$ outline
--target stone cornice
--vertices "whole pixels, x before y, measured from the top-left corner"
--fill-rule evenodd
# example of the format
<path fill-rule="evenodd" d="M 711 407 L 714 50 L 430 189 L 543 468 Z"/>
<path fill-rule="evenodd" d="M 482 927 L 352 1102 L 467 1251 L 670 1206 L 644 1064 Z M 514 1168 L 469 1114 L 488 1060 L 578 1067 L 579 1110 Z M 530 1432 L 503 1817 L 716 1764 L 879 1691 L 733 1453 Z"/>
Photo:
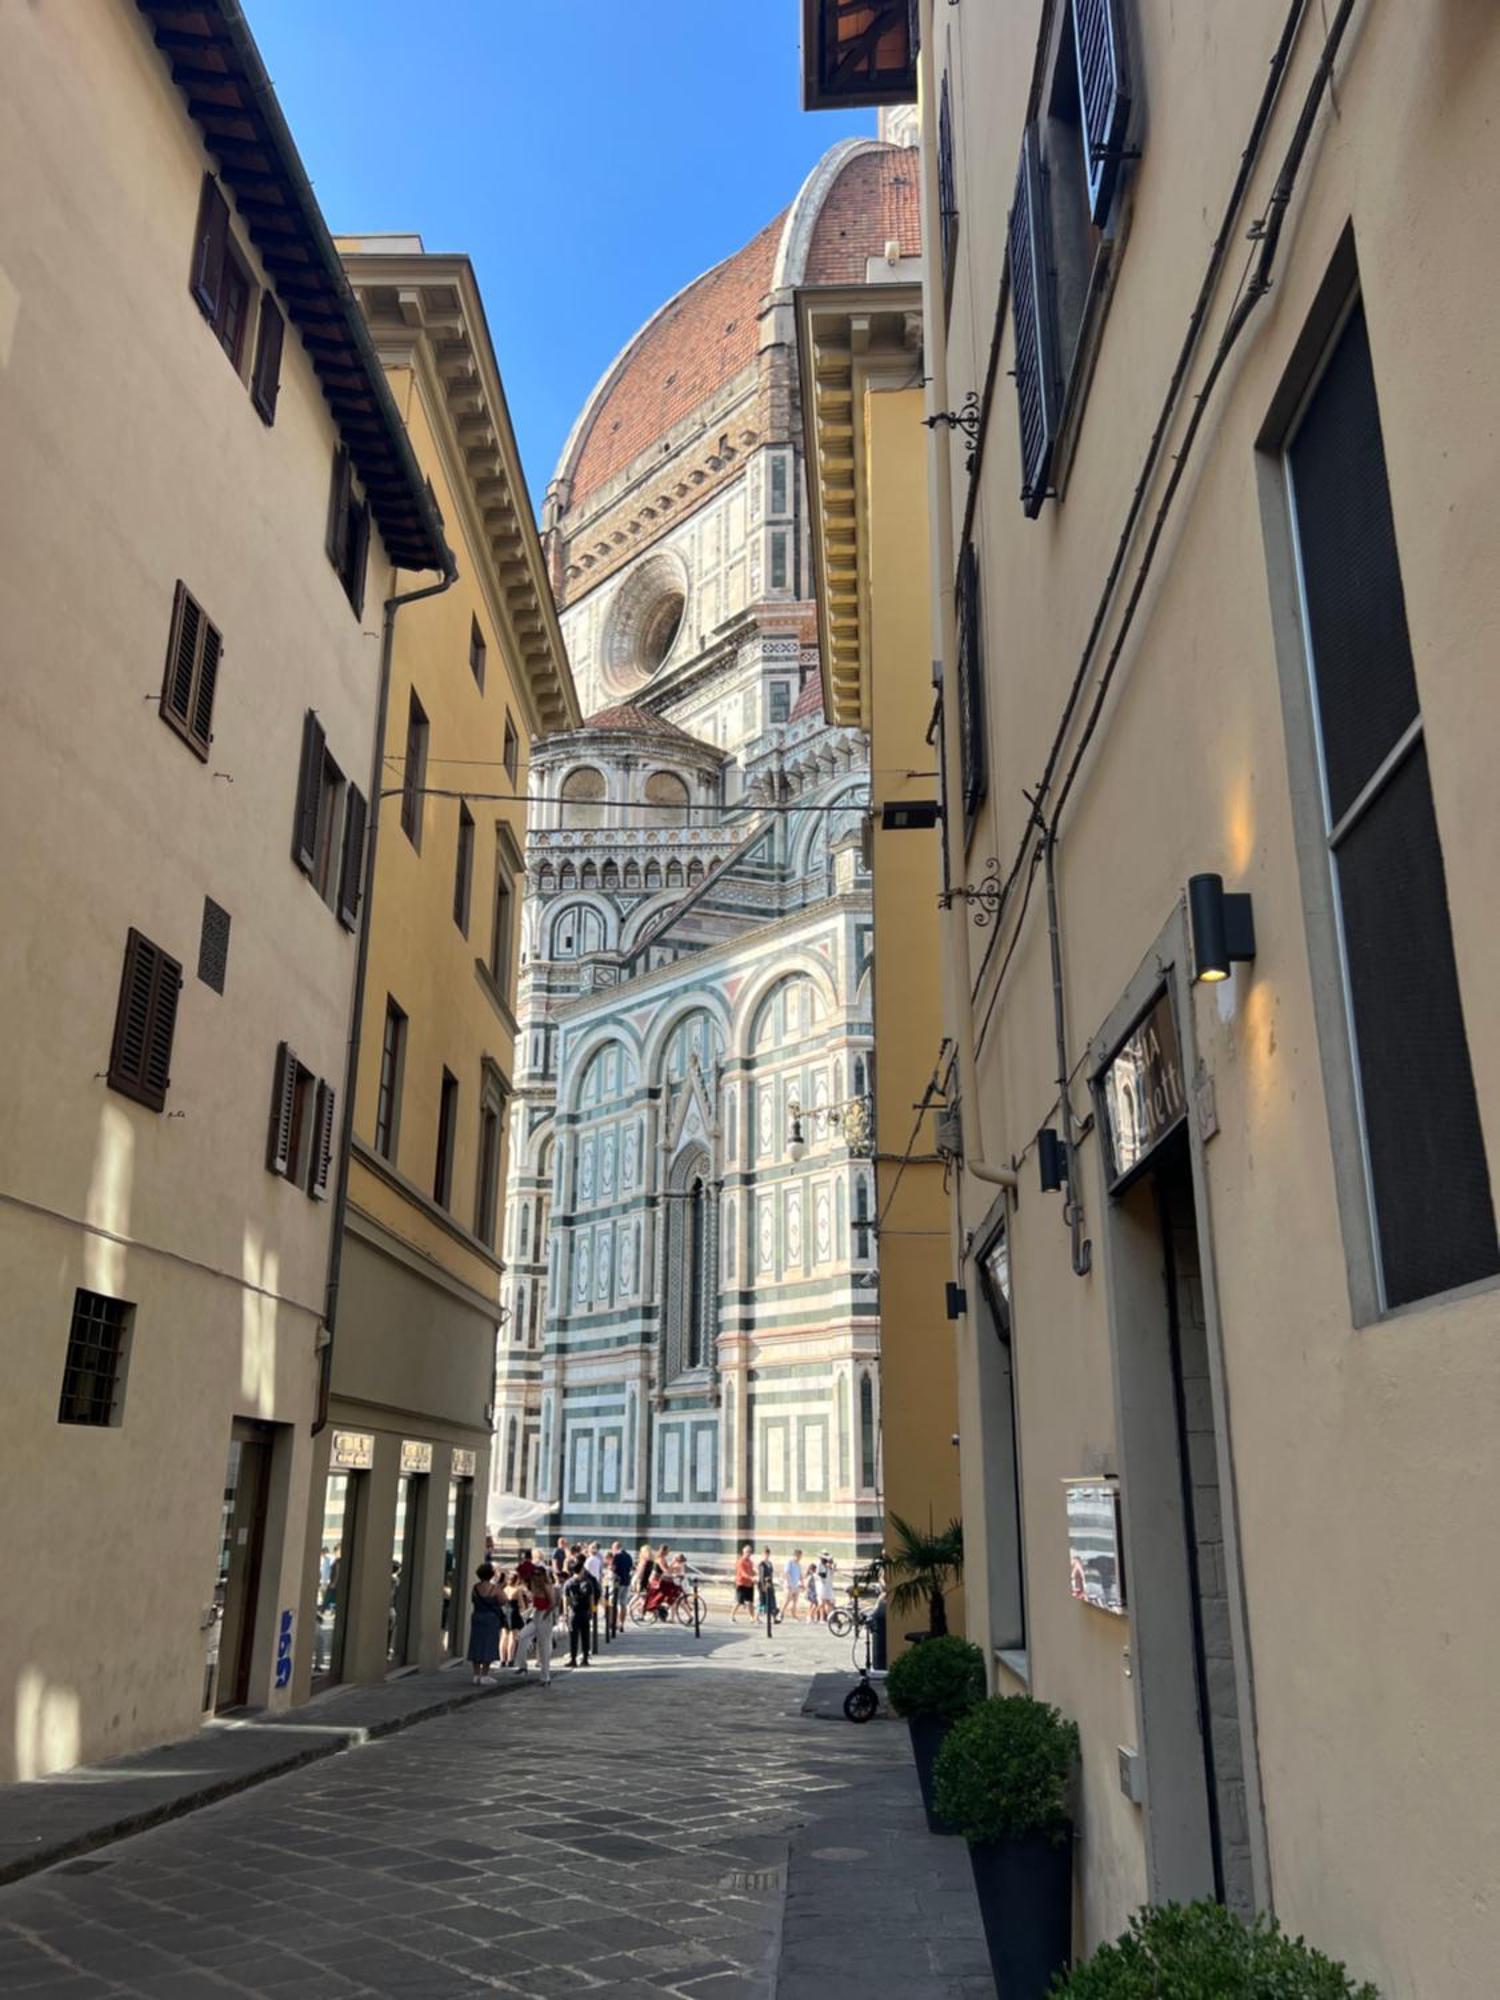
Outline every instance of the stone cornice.
<path fill-rule="evenodd" d="M 531 707 L 532 735 L 578 726 L 581 715 L 500 376 L 473 269 L 466 256 L 344 250 L 344 264 L 383 363 L 411 367 L 418 376 L 465 518 L 468 539 L 483 561 L 483 582 L 497 627 L 506 636 Z"/>

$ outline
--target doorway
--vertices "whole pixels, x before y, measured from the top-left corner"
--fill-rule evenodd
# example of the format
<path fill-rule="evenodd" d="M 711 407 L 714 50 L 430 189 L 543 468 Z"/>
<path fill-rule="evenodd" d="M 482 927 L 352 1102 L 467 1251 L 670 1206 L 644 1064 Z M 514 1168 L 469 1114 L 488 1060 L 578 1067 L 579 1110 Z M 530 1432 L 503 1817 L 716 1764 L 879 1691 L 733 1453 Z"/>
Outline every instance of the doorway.
<path fill-rule="evenodd" d="M 326 1479 L 319 1564 L 319 1583 L 313 1647 L 313 1683 L 322 1686 L 342 1679 L 350 1607 L 358 1566 L 358 1541 L 365 1474 L 331 1470 Z"/>
<path fill-rule="evenodd" d="M 442 1625 L 444 1648 L 448 1658 L 459 1658 L 465 1650 L 464 1619 L 466 1597 L 464 1573 L 472 1520 L 472 1500 L 474 1481 L 468 1478 L 450 1479 L 444 1550 Z"/>
<path fill-rule="evenodd" d="M 398 1478 L 391 1553 L 390 1599 L 387 1622 L 387 1666 L 397 1668 L 409 1664 L 412 1648 L 412 1610 L 426 1511 L 427 1476 L 403 1472 Z"/>
<path fill-rule="evenodd" d="M 221 1507 L 221 1529 L 214 1603 L 217 1643 L 216 1658 L 211 1660 L 205 1704 L 218 1712 L 243 1707 L 248 1702 L 271 1472 L 272 1426 L 236 1418 L 232 1428 Z"/>

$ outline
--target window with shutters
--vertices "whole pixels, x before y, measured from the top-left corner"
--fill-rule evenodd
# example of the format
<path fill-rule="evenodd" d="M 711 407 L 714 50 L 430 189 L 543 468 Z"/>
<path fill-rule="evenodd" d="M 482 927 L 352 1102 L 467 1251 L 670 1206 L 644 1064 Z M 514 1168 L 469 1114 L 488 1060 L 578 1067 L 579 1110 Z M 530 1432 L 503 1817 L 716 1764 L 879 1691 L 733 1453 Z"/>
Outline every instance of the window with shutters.
<path fill-rule="evenodd" d="M 332 470 L 327 531 L 325 542 L 326 551 L 356 615 L 362 615 L 368 552 L 370 517 L 367 503 L 355 493 L 352 463 L 347 449 L 340 444 L 335 451 Z"/>
<path fill-rule="evenodd" d="M 509 783 L 513 787 L 517 784 L 519 769 L 519 739 L 512 717 L 507 713 L 504 726 L 503 765 Z"/>
<path fill-rule="evenodd" d="M 957 668 L 962 795 L 966 838 L 988 793 L 988 762 L 982 614 L 978 561 L 973 544 L 966 541 L 961 549 L 957 582 Z"/>
<path fill-rule="evenodd" d="M 466 806 L 460 801 L 458 818 L 453 915 L 455 922 L 463 935 L 467 937 L 469 928 L 473 865 L 475 823 Z"/>
<path fill-rule="evenodd" d="M 358 789 L 347 781 L 328 749 L 321 722 L 313 710 L 305 713 L 294 824 L 293 859 L 323 899 L 337 913 L 345 928 L 354 929 L 361 900 L 368 804 Z"/>
<path fill-rule="evenodd" d="M 191 293 L 237 373 L 242 372 L 247 332 L 258 292 L 245 256 L 233 238 L 226 199 L 212 175 L 205 176 L 201 193 L 190 281 Z"/>
<path fill-rule="evenodd" d="M 513 951 L 514 903 L 513 877 L 498 853 L 497 858 L 489 970 L 494 984 L 509 1005 L 513 1002 L 511 979 Z"/>
<path fill-rule="evenodd" d="M 414 847 L 420 852 L 429 732 L 428 718 L 414 690 L 410 693 L 402 783 L 400 820 L 402 828 Z"/>
<path fill-rule="evenodd" d="M 1401 575 L 1368 329 L 1362 301 L 1354 300 L 1285 445 L 1306 654 L 1322 779 L 1323 831 L 1334 899 L 1379 1302 L 1394 1308 L 1495 1275 L 1500 1265 L 1490 1173 L 1476 1095 L 1451 925 L 1441 840 Z"/>
<path fill-rule="evenodd" d="M 1076 437 L 1112 277 L 1123 169 L 1134 153 L 1128 144 L 1132 99 L 1122 0 L 1070 0 L 1057 10 L 1037 119 L 1025 131 L 1008 228 L 1008 251 L 1021 449 L 1021 495 L 1024 511 L 1033 519 L 1057 486 Z"/>
<path fill-rule="evenodd" d="M 180 579 L 176 585 L 159 711 L 163 720 L 181 736 L 201 759 L 207 759 L 212 739 L 213 708 L 223 653 L 222 636 Z"/>
<path fill-rule="evenodd" d="M 506 1100 L 504 1080 L 494 1064 L 485 1061 L 481 1072 L 479 1143 L 476 1182 L 476 1208 L 475 1233 L 483 1243 L 492 1247 L 496 1241 L 499 1195 L 502 1178 L 502 1146 Z"/>
<path fill-rule="evenodd" d="M 121 1423 L 128 1361 L 136 1309 L 133 1303 L 80 1288 L 75 1291 L 58 1413 L 59 1423 L 115 1428 Z"/>
<path fill-rule="evenodd" d="M 456 1147 L 459 1085 L 456 1078 L 444 1068 L 441 1074 L 437 1142 L 433 1185 L 435 1201 L 447 1209 L 451 1204 L 454 1158 Z"/>
<path fill-rule="evenodd" d="M 279 391 L 279 378 L 284 335 L 283 318 L 270 294 L 266 293 L 262 297 L 254 363 L 251 376 L 251 400 L 267 427 L 274 423 Z"/>
<path fill-rule="evenodd" d="M 949 75 L 945 70 L 940 87 L 938 130 L 938 189 L 941 265 L 945 310 L 950 302 L 955 271 L 959 229 L 959 218 L 955 158 L 951 83 Z"/>
<path fill-rule="evenodd" d="M 269 1171 L 292 1182 L 316 1200 L 328 1197 L 335 1137 L 334 1129 L 335 1091 L 305 1067 L 287 1042 L 278 1046 L 273 1083 L 267 1161 Z"/>
<path fill-rule="evenodd" d="M 132 927 L 128 934 L 107 1078 L 109 1087 L 156 1111 L 162 1110 L 170 1083 L 171 1060 L 182 975 L 181 964 Z"/>
<path fill-rule="evenodd" d="M 485 682 L 486 646 L 477 618 L 472 616 L 469 652 L 469 662 L 472 675 L 479 689 L 483 690 Z"/>
<path fill-rule="evenodd" d="M 385 1158 L 394 1162 L 396 1158 L 406 1039 L 407 1017 L 394 1000 L 388 996 L 382 1044 L 374 1139 L 375 1149 Z"/>

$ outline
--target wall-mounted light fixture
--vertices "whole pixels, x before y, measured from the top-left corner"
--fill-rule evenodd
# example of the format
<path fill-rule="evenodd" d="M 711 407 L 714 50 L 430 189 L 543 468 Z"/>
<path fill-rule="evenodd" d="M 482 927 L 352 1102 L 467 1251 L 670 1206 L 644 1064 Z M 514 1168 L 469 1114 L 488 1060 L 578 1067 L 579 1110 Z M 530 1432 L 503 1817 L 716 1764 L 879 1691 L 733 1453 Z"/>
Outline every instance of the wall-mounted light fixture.
<path fill-rule="evenodd" d="M 1251 897 L 1247 894 L 1225 894 L 1222 877 L 1217 874 L 1203 874 L 1192 876 L 1187 884 L 1196 980 L 1213 983 L 1228 978 L 1233 963 L 1254 961 L 1256 946 Z"/>
<path fill-rule="evenodd" d="M 941 808 L 937 800 L 900 800 L 884 802 L 881 807 L 881 827 L 883 831 L 930 830 L 938 826 L 941 816 Z"/>
<path fill-rule="evenodd" d="M 1037 1134 L 1037 1149 L 1041 1191 L 1046 1192 L 1059 1191 L 1069 1179 L 1068 1149 L 1056 1128 L 1042 1128 Z"/>
<path fill-rule="evenodd" d="M 851 1152 L 868 1152 L 871 1135 L 871 1118 L 869 1100 L 860 1096 L 838 1104 L 804 1109 L 796 1097 L 789 1098 L 787 1110 L 790 1123 L 786 1145 L 787 1156 L 794 1163 L 799 1162 L 808 1151 L 803 1119 L 814 1127 L 838 1134 Z"/>

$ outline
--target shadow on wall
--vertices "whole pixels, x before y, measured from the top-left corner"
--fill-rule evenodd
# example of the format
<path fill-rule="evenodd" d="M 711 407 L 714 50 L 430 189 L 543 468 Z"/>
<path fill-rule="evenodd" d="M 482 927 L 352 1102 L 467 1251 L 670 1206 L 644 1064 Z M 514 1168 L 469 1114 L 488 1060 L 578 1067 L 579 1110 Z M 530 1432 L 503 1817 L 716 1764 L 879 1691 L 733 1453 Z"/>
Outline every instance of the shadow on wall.
<path fill-rule="evenodd" d="M 41 1669 L 27 1666 L 19 1674 L 16 1697 L 16 1776 L 24 1782 L 78 1763 L 81 1743 L 80 1704 L 77 1694 L 70 1688 L 49 1684 Z"/>

